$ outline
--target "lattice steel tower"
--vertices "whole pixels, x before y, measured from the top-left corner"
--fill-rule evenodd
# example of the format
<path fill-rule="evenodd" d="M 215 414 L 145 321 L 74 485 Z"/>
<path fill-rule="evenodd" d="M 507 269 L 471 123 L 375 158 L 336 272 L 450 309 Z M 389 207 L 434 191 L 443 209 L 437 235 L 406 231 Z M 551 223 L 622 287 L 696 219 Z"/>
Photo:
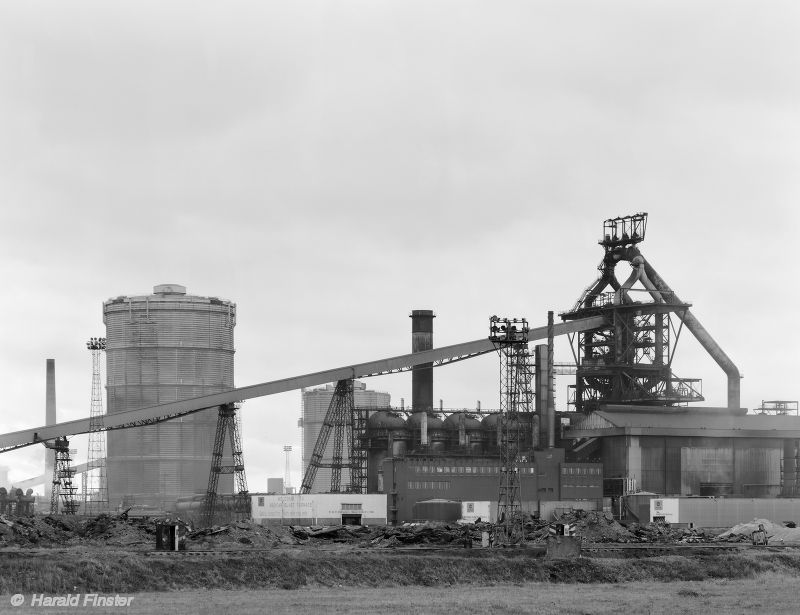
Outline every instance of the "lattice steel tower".
<path fill-rule="evenodd" d="M 354 385 L 352 379 L 338 381 L 310 460 L 305 472 L 301 486 L 301 493 L 310 494 L 318 468 L 331 468 L 330 493 L 366 493 L 366 451 L 361 444 L 366 431 L 366 409 L 356 407 L 354 399 Z M 333 455 L 330 463 L 322 461 L 331 434 L 333 434 Z M 351 482 L 343 487 L 341 483 L 342 468 L 349 468 Z"/>
<path fill-rule="evenodd" d="M 86 345 L 92 356 L 92 376 L 89 441 L 83 493 L 83 509 L 85 514 L 97 514 L 107 511 L 109 507 L 108 489 L 106 477 L 106 454 L 105 437 L 103 420 L 104 414 L 100 368 L 102 356 L 106 348 L 106 338 L 100 337 L 91 337 Z"/>
<path fill-rule="evenodd" d="M 55 450 L 55 462 L 53 475 L 50 508 L 50 514 L 59 514 L 59 509 L 62 514 L 74 515 L 77 511 L 79 504 L 75 497 L 77 489 L 73 482 L 75 471 L 71 464 L 71 455 L 74 451 L 70 451 L 68 439 L 64 436 L 55 439 L 52 443 L 44 442 L 44 447 Z"/>
<path fill-rule="evenodd" d="M 236 419 L 239 408 L 239 403 L 230 403 L 219 407 L 218 418 L 203 515 L 203 523 L 207 526 L 213 525 L 217 504 L 219 475 L 234 474 L 234 481 L 233 508 L 231 512 L 235 515 L 241 515 L 249 513 L 249 498 L 243 456 L 240 426 L 240 421 Z M 227 436 L 229 438 L 232 460 L 232 465 L 223 465 L 224 444 Z"/>
<path fill-rule="evenodd" d="M 502 319 L 493 315 L 490 319 L 490 339 L 494 344 L 500 356 L 500 443 L 501 467 L 498 500 L 498 523 L 501 529 L 499 540 L 506 544 L 514 544 L 522 541 L 523 537 L 519 473 L 519 461 L 521 438 L 521 425 L 519 417 L 520 412 L 529 413 L 532 409 L 533 393 L 531 387 L 531 367 L 528 349 L 528 322 L 524 319 Z"/>

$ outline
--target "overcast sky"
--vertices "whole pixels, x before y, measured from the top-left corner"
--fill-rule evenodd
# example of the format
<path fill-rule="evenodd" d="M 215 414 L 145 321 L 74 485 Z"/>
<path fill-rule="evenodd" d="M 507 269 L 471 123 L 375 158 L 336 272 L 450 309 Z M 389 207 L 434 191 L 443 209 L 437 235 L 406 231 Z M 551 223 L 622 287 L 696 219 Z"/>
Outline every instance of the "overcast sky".
<path fill-rule="evenodd" d="M 102 302 L 112 296 L 150 293 L 155 284 L 182 283 L 193 294 L 219 296 L 238 304 L 236 383 L 241 386 L 410 352 L 410 310 L 435 309 L 435 346 L 484 338 L 490 314 L 527 317 L 533 325 L 545 324 L 547 310 L 566 311 L 597 275 L 603 219 L 646 210 L 650 215 L 643 252 L 743 372 L 742 404 L 753 409 L 764 399 L 800 399 L 797 314 L 800 163 L 800 7 L 797 2 L 486 1 L 188 2 L 47 2 L 7 0 L 0 5 L 0 264 L 4 289 L 0 318 L 3 409 L 0 432 L 44 424 L 45 358 L 56 358 L 59 421 L 88 416 L 92 373 L 86 338 L 103 334 Z M 293 484 L 300 483 L 299 391 L 244 404 L 244 452 L 251 490 L 265 490 L 267 476 L 283 476 L 283 444 L 295 444 Z M 498 359 L 492 355 L 436 370 L 434 395 L 447 407 L 498 406 Z M 707 405 L 726 405 L 724 374 L 687 334 L 678 350 L 673 369 L 681 377 L 703 377 Z M 41 473 L 42 451 L 36 447 L 1 456 L 14 480 Z M 403 374 L 367 380 L 368 386 L 411 400 L 411 376 Z M 566 342 L 557 340 L 556 361 L 572 359 Z M 567 377 L 560 378 L 557 405 L 563 409 Z M 80 460 L 85 459 L 86 438 L 76 437 Z"/>

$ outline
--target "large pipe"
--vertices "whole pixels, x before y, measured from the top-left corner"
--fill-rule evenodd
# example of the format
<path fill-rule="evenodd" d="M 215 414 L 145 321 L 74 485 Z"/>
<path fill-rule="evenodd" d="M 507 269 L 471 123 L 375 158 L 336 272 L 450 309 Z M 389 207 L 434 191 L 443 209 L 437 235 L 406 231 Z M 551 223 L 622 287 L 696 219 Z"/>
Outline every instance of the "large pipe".
<path fill-rule="evenodd" d="M 49 426 L 57 424 L 56 409 L 55 361 L 55 359 L 46 359 L 46 393 L 45 424 Z M 52 486 L 52 480 L 55 462 L 55 451 L 49 448 L 45 448 L 45 470 L 44 491 L 45 499 L 49 500 L 51 496 Z"/>
<path fill-rule="evenodd" d="M 687 328 L 723 370 L 728 378 L 727 396 L 729 409 L 737 409 L 741 408 L 740 389 L 740 372 L 732 361 L 692 313 L 687 309 L 683 314 L 677 313 Z M 646 275 L 657 289 L 665 293 L 672 293 L 673 303 L 683 303 L 680 299 L 646 259 L 641 254 L 636 248 L 631 251 L 636 255 L 643 257 Z"/>
<path fill-rule="evenodd" d="M 433 412 L 433 363 L 426 363 L 421 365 L 417 365 L 412 368 L 412 408 L 415 413 L 420 411 Z M 410 316 L 412 320 L 412 353 L 433 350 L 433 320 L 435 316 L 433 310 L 413 310 Z"/>
<path fill-rule="evenodd" d="M 555 418 L 554 387 L 553 362 L 554 344 L 554 315 L 553 311 L 548 311 L 548 315 L 547 356 L 547 414 L 548 418 L 547 435 L 548 439 L 547 444 L 549 450 L 555 448 L 555 427 L 556 423 Z"/>

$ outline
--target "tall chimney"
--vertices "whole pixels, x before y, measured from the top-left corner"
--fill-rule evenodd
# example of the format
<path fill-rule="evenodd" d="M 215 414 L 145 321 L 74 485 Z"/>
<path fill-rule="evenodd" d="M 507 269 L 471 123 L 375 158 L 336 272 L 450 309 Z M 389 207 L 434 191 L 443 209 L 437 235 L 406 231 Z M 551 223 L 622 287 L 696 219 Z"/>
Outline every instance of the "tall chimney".
<path fill-rule="evenodd" d="M 539 419 L 538 424 L 539 439 L 536 445 L 543 450 L 549 446 L 549 414 L 548 410 L 549 386 L 549 368 L 548 351 L 549 349 L 547 344 L 540 344 L 535 346 L 535 374 L 534 378 L 535 382 L 535 402 L 536 412 Z"/>
<path fill-rule="evenodd" d="M 432 362 L 412 367 L 412 408 L 415 413 L 420 411 L 433 412 L 433 367 Z M 412 320 L 412 353 L 433 349 L 433 320 L 436 316 L 432 310 L 413 310 L 410 316 Z"/>
<path fill-rule="evenodd" d="M 55 359 L 46 359 L 46 409 L 45 425 L 53 425 L 57 423 L 56 412 Z M 51 482 L 55 463 L 55 451 L 51 449 L 45 448 L 45 473 L 44 490 L 45 500 L 49 501 L 52 489 L 52 484 Z"/>

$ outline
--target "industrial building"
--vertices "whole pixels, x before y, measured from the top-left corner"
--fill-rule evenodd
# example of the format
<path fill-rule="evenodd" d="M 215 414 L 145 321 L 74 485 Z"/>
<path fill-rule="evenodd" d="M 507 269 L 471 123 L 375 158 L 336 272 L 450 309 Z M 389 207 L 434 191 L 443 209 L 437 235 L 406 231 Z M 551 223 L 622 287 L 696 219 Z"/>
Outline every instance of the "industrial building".
<path fill-rule="evenodd" d="M 663 408 L 656 412 L 650 407 L 609 405 L 578 421 L 565 435 L 581 443 L 585 455 L 601 458 L 606 478 L 629 478 L 638 489 L 668 496 L 721 496 L 750 498 L 769 497 L 792 497 L 798 494 L 797 450 L 800 439 L 800 416 L 745 415 L 744 410 L 732 411 L 727 408 Z"/>
<path fill-rule="evenodd" d="M 387 525 L 387 502 L 385 496 L 372 494 L 306 494 L 280 495 L 256 493 L 251 495 L 251 516 L 254 521 L 262 525 Z"/>
<path fill-rule="evenodd" d="M 322 387 L 311 388 L 302 390 L 302 416 L 301 420 L 302 432 L 302 458 L 303 468 L 308 467 L 327 412 L 335 391 L 335 386 L 329 384 Z M 366 384 L 356 380 L 353 384 L 354 401 L 357 406 L 368 408 L 389 408 L 392 397 L 387 393 L 367 389 Z M 311 490 L 312 493 L 320 493 L 329 491 L 331 481 L 331 468 L 321 467 L 315 476 Z M 327 445 L 322 456 L 322 463 L 327 464 L 331 463 L 333 459 L 333 443 L 331 439 Z M 344 484 L 350 484 L 351 480 L 349 468 L 343 468 L 341 479 Z"/>
<path fill-rule="evenodd" d="M 383 496 L 389 522 L 417 521 L 423 502 L 438 501 L 430 510 L 467 502 L 497 502 L 497 517 L 506 521 L 524 510 L 542 515 L 561 508 L 609 508 L 625 516 L 625 498 L 637 497 L 635 508 L 642 512 L 645 498 L 701 496 L 746 499 L 797 497 L 800 491 L 800 422 L 796 402 L 764 402 L 756 415 L 741 407 L 739 369 L 639 249 L 646 232 L 647 213 L 604 220 L 600 273 L 556 324 L 550 311 L 547 327 L 529 328 L 526 319 L 490 317 L 488 337 L 434 349 L 432 310 L 413 310 L 411 316 L 411 353 L 233 389 L 235 304 L 215 298 L 189 296 L 181 285 L 161 285 L 149 296 L 118 297 L 105 302 L 108 408 L 104 426 L 109 432 L 107 474 L 112 505 L 124 498 L 165 508 L 179 496 L 193 501 L 192 494 L 216 493 L 209 476 L 217 475 L 220 493 L 234 491 L 227 473 L 220 477 L 222 451 L 215 449 L 215 432 L 235 417 L 235 402 L 296 389 L 303 390 L 303 496 L 319 490 L 336 497 Z M 492 352 L 500 357 L 500 411 L 446 411 L 433 405 L 433 376 L 438 366 Z M 692 334 L 719 366 L 727 379 L 727 405 L 723 408 L 690 406 L 704 401 L 701 379 L 676 375 L 675 351 L 682 334 Z M 0 447 L 5 450 L 93 430 L 88 419 L 0 435 Z M 390 408 L 388 394 L 370 391 L 357 379 L 412 370 L 412 407 Z M 568 335 L 574 362 L 567 407 L 555 410 L 553 339 Z M 236 493 L 249 499 L 239 444 L 233 465 L 225 468 L 238 472 Z M 619 264 L 631 268 L 625 280 L 616 278 Z"/>
<path fill-rule="evenodd" d="M 389 517 L 391 522 L 419 521 L 417 503 L 437 499 L 455 502 L 472 501 L 497 501 L 503 466 L 501 453 L 502 435 L 502 414 L 497 412 L 433 412 L 433 366 L 421 366 L 412 377 L 412 397 L 414 404 L 407 419 L 399 412 L 381 411 L 370 413 L 361 445 L 368 451 L 366 491 L 370 493 L 386 493 L 389 500 Z M 537 514 L 549 503 L 561 503 L 565 508 L 602 509 L 603 487 L 602 469 L 599 463 L 567 463 L 564 449 L 555 447 L 555 434 L 550 437 L 550 420 L 540 420 L 540 415 L 547 417 L 548 394 L 553 388 L 533 378 L 533 365 L 529 365 L 527 375 L 531 398 L 541 412 L 520 412 L 515 415 L 517 498 L 521 509 Z M 432 349 L 433 311 L 415 309 L 412 313 L 412 349 L 416 352 Z M 541 345 L 536 348 L 535 365 L 547 366 L 548 346 Z M 540 367 L 540 380 L 547 368 Z"/>
<path fill-rule="evenodd" d="M 107 415 L 233 389 L 234 384 L 234 329 L 236 322 L 236 305 L 230 301 L 187 294 L 185 286 L 174 285 L 156 285 L 152 295 L 120 296 L 103 303 L 103 317 L 106 328 L 107 386 Z M 218 415 L 214 408 L 152 425 L 108 432 L 107 467 L 109 500 L 113 507 L 124 501 L 169 508 L 178 498 L 206 492 Z M 233 487 L 232 476 L 225 475 L 220 478 L 220 491 L 231 493 Z"/>

